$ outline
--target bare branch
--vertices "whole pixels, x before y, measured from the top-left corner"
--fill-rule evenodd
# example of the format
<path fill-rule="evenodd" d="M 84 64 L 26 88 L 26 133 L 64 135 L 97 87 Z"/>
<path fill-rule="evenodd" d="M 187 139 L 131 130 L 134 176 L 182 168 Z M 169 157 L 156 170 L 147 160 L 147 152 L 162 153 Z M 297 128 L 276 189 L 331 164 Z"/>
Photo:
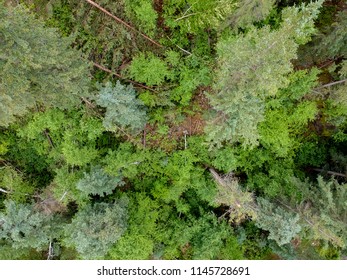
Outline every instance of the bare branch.
<path fill-rule="evenodd" d="M 190 14 L 186 15 L 185 15 L 179 18 L 178 18 L 175 20 L 176 22 L 185 18 L 198 14 L 197 12 L 193 13 Z"/>
<path fill-rule="evenodd" d="M 5 190 L 5 189 L 0 188 L 0 191 L 4 193 L 10 193 L 10 192 Z"/>
<path fill-rule="evenodd" d="M 345 79 L 343 80 L 337 81 L 326 84 L 316 88 L 317 89 L 325 88 L 328 87 L 338 84 L 345 83 L 347 80 L 347 79 Z"/>
<path fill-rule="evenodd" d="M 331 171 L 327 171 L 323 169 L 315 168 L 309 168 L 312 170 L 319 172 L 324 172 L 330 175 L 338 176 L 343 177 L 345 177 L 346 179 L 347 175 L 345 174 Z"/>
<path fill-rule="evenodd" d="M 115 20 L 123 25 L 139 34 L 146 39 L 159 47 L 163 47 L 161 44 L 152 39 L 146 35 L 137 30 L 133 27 L 124 21 L 112 14 L 108 11 L 93 1 L 89 0 L 86 0 L 86 2 L 87 2 L 95 7 L 104 13 L 111 17 Z"/>
<path fill-rule="evenodd" d="M 52 260 L 54 256 L 53 245 L 51 240 L 49 244 L 48 255 L 47 260 Z"/>
<path fill-rule="evenodd" d="M 59 201 L 62 201 L 68 192 L 69 191 L 65 191 L 61 198 L 60 197 Z"/>
<path fill-rule="evenodd" d="M 93 62 L 92 62 L 95 67 L 99 68 L 99 69 L 111 74 L 121 79 L 129 82 L 135 85 L 136 86 L 149 90 L 153 92 L 155 92 L 155 90 L 149 87 L 144 85 L 131 80 L 124 77 L 117 73 L 116 73 L 109 69 L 97 63 Z"/>

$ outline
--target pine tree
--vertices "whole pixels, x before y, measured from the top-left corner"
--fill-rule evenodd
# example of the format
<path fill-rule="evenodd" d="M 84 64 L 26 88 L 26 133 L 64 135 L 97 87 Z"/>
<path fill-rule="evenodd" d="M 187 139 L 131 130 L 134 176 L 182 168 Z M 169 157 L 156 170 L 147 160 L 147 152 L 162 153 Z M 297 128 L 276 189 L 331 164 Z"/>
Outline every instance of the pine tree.
<path fill-rule="evenodd" d="M 334 179 L 327 181 L 320 176 L 318 176 L 316 184 L 311 184 L 307 182 L 301 182 L 297 180 L 294 181 L 303 192 L 303 199 L 300 203 L 296 205 L 295 210 L 300 216 L 302 225 L 305 230 L 306 237 L 315 240 L 322 240 L 330 243 L 337 247 L 346 248 L 347 244 L 347 207 L 346 203 L 347 197 L 347 184 L 340 184 Z"/>
<path fill-rule="evenodd" d="M 14 121 L 16 116 L 21 116 L 38 103 L 48 107 L 71 108 L 79 103 L 79 97 L 88 95 L 89 74 L 88 63 L 81 58 L 80 52 L 71 48 L 72 38 L 61 38 L 55 29 L 44 27 L 44 23 L 33 15 L 21 5 L 14 7 L 8 7 L 0 1 L 0 42 L 0 73 L 1 77 L 0 84 L 0 125 L 5 126 Z"/>

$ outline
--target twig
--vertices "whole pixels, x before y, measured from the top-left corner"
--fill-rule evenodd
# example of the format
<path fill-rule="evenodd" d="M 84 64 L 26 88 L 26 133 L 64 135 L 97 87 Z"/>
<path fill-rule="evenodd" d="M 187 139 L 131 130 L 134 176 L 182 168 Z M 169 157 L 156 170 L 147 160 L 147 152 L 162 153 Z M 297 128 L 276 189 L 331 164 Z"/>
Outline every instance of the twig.
<path fill-rule="evenodd" d="M 186 151 L 187 148 L 187 137 L 188 131 L 185 130 L 183 131 L 184 135 L 185 149 Z"/>
<path fill-rule="evenodd" d="M 62 201 L 68 192 L 69 191 L 65 191 L 61 198 L 60 197 L 59 202 Z"/>
<path fill-rule="evenodd" d="M 92 62 L 95 67 L 99 68 L 99 69 L 111 74 L 121 79 L 129 82 L 139 87 L 149 90 L 153 92 L 157 92 L 155 90 L 149 87 L 144 85 L 131 80 L 124 77 L 117 73 L 116 73 L 109 69 L 105 67 L 100 65 L 100 64 L 93 62 Z"/>
<path fill-rule="evenodd" d="M 324 172 L 328 174 L 337 176 L 344 177 L 346 178 L 347 176 L 346 174 L 335 172 L 331 171 L 327 171 L 323 169 L 315 168 L 309 168 L 312 170 L 319 172 Z"/>
<path fill-rule="evenodd" d="M 192 53 L 184 49 L 177 45 L 174 45 L 182 51 L 189 55 L 192 55 Z"/>
<path fill-rule="evenodd" d="M 143 133 L 143 147 L 146 148 L 146 125 L 145 125 Z"/>
<path fill-rule="evenodd" d="M 96 107 L 95 104 L 94 104 L 84 97 L 81 97 L 82 101 L 89 105 L 91 108 L 95 108 Z"/>
<path fill-rule="evenodd" d="M 7 191 L 4 189 L 0 188 L 0 191 L 4 193 L 9 193 L 9 191 Z"/>
<path fill-rule="evenodd" d="M 182 48 L 176 44 L 175 45 L 175 46 L 185 53 L 189 55 L 192 55 L 192 53 Z M 170 39 L 167 35 L 166 37 L 173 43 L 171 39 L 171 37 Z"/>
<path fill-rule="evenodd" d="M 342 80 L 338 81 L 337 81 L 326 84 L 316 88 L 317 89 L 329 87 L 337 84 L 343 83 L 347 81 L 347 79 Z"/>
<path fill-rule="evenodd" d="M 175 20 L 176 22 L 185 18 L 198 14 L 197 12 L 193 13 L 190 14 L 186 15 L 185 15 L 179 18 L 178 18 Z"/>
<path fill-rule="evenodd" d="M 113 18 L 113 19 L 139 34 L 146 39 L 152 43 L 160 47 L 164 47 L 162 45 L 136 29 L 124 21 L 112 14 L 108 11 L 96 3 L 90 0 L 86 0 L 87 2 L 95 7 L 104 13 Z"/>
<path fill-rule="evenodd" d="M 46 128 L 43 132 L 47 139 L 52 149 L 53 148 L 55 147 L 51 137 L 50 137 L 49 133 L 47 129 Z"/>
<path fill-rule="evenodd" d="M 54 256 L 53 245 L 52 247 L 52 243 L 51 240 L 49 244 L 48 255 L 47 260 L 52 260 Z"/>

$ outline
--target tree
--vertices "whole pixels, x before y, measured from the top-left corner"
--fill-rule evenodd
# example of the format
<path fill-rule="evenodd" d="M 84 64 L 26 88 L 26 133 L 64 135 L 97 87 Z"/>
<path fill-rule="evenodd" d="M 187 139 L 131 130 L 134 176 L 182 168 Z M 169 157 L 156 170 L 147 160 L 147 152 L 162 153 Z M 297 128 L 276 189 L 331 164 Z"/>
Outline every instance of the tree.
<path fill-rule="evenodd" d="M 77 110 L 65 111 L 58 109 L 50 109 L 43 112 L 35 113 L 30 121 L 23 127 L 18 130 L 18 135 L 27 140 L 35 144 L 34 147 L 40 155 L 45 155 L 52 160 L 61 160 L 62 155 L 68 165 L 82 166 L 86 165 L 96 159 L 99 155 L 96 147 L 96 141 L 102 134 L 104 130 L 101 120 L 86 114 L 86 112 Z"/>
<path fill-rule="evenodd" d="M 347 12 L 345 8 L 344 10 L 338 12 L 333 23 L 332 23 L 330 27 L 325 30 L 317 35 L 316 42 L 313 52 L 316 58 L 320 59 L 327 59 L 331 58 L 335 59 L 343 57 L 341 58 L 347 59 Z"/>
<path fill-rule="evenodd" d="M 118 80 L 114 88 L 111 83 L 108 82 L 105 86 L 100 88 L 100 93 L 97 99 L 97 104 L 101 106 L 106 108 L 106 113 L 103 121 L 103 125 L 107 130 L 114 131 L 118 130 L 119 128 L 128 130 L 134 134 L 138 133 L 145 125 L 147 120 L 146 113 L 144 109 L 143 104 L 140 100 L 136 99 L 135 91 L 131 85 L 127 86 L 122 85 Z"/>
<path fill-rule="evenodd" d="M 27 201 L 34 192 L 35 188 L 31 185 L 24 179 L 22 174 L 16 171 L 13 167 L 9 166 L 4 167 L 0 168 L 0 191 L 7 194 L 8 197 L 12 200 L 16 202 L 23 202 Z"/>
<path fill-rule="evenodd" d="M 255 219 L 257 216 L 257 207 L 252 193 L 242 190 L 237 178 L 233 177 L 232 173 L 223 177 L 222 177 L 216 172 L 212 169 L 209 169 L 217 184 L 218 190 L 215 198 L 215 202 L 218 206 L 222 205 L 229 206 L 228 211 L 224 214 L 228 214 L 230 223 L 238 224 L 247 218 L 251 218 Z"/>
<path fill-rule="evenodd" d="M 95 195 L 99 195 L 102 197 L 106 195 L 111 194 L 115 188 L 124 184 L 121 176 L 116 177 L 106 174 L 100 166 L 96 166 L 91 169 L 90 173 L 84 173 L 84 177 L 78 181 L 77 185 L 77 189 L 79 189 L 86 197 L 90 194 Z"/>
<path fill-rule="evenodd" d="M 285 8 L 282 12 L 283 23 L 278 30 L 271 30 L 268 25 L 260 29 L 252 28 L 245 34 L 234 35 L 222 40 L 217 44 L 218 60 L 218 68 L 216 74 L 216 80 L 214 85 L 215 93 L 208 95 L 211 105 L 218 112 L 207 128 L 207 139 L 214 145 L 220 147 L 223 142 L 241 143 L 252 146 L 257 145 L 258 135 L 257 126 L 263 119 L 263 114 L 266 98 L 277 94 L 278 90 L 287 86 L 289 82 L 287 76 L 293 69 L 291 60 L 295 59 L 298 46 L 307 42 L 314 31 L 314 20 L 318 14 L 318 10 L 323 1 L 319 1 L 306 6 Z"/>
<path fill-rule="evenodd" d="M 274 204 L 267 200 L 262 198 L 258 198 L 257 201 L 259 208 L 258 216 L 256 220 L 256 225 L 261 228 L 265 230 L 269 231 L 269 239 L 272 239 L 276 241 L 278 245 L 283 246 L 281 245 L 287 244 L 295 237 L 299 234 L 302 228 L 299 223 L 300 218 L 298 214 L 290 212 L 285 209 Z"/>
<path fill-rule="evenodd" d="M 249 26 L 253 23 L 265 19 L 269 15 L 271 10 L 274 6 L 275 0 L 239 0 L 237 2 L 238 7 L 235 12 L 231 14 L 228 19 L 228 23 L 229 23 L 235 28 L 242 27 L 240 28 L 245 28 Z"/>
<path fill-rule="evenodd" d="M 335 179 L 325 180 L 320 176 L 317 177 L 317 183 L 313 184 L 308 182 L 303 182 L 297 179 L 294 181 L 303 192 L 303 200 L 295 206 L 294 211 L 300 215 L 302 226 L 305 230 L 302 234 L 306 237 L 315 240 L 321 240 L 330 243 L 339 248 L 346 248 L 347 242 L 347 207 L 346 203 L 347 195 L 346 184 L 339 184 Z"/>
<path fill-rule="evenodd" d="M 37 103 L 49 107 L 70 108 L 79 104 L 79 97 L 88 95 L 89 74 L 88 63 L 82 59 L 79 51 L 71 48 L 72 38 L 60 37 L 55 29 L 45 27 L 43 22 L 33 15 L 21 5 L 14 7 L 8 7 L 1 1 L 0 16 L 1 20 L 0 27 L 0 73 L 1 77 L 0 84 L 0 126 L 6 126 L 15 120 L 15 116 L 22 116 Z"/>
<path fill-rule="evenodd" d="M 5 213 L 0 213 L 0 238 L 4 239 L 10 243 L 15 249 L 32 248 L 39 250 L 44 248 L 48 248 L 49 243 L 54 238 L 59 236 L 59 232 L 54 224 L 52 217 L 37 211 L 32 205 L 26 204 L 17 204 L 12 201 L 5 201 L 5 206 L 6 208 Z"/>
<path fill-rule="evenodd" d="M 74 247 L 83 259 L 99 259 L 106 255 L 106 254 L 111 247 L 124 233 L 127 227 L 127 199 L 123 198 L 116 201 L 112 204 L 103 203 L 96 203 L 93 205 L 88 205 L 84 208 L 79 210 L 72 220 L 71 224 L 67 225 L 65 228 L 65 240 L 66 245 Z"/>

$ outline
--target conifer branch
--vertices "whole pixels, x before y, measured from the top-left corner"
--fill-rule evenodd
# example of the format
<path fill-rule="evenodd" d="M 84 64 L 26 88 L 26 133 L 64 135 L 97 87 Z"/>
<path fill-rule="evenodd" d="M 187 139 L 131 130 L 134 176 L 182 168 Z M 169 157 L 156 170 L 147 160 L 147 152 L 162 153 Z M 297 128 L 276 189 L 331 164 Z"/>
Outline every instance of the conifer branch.
<path fill-rule="evenodd" d="M 137 33 L 138 33 L 143 37 L 152 43 L 159 47 L 163 47 L 162 45 L 136 29 L 124 21 L 112 14 L 108 11 L 93 1 L 89 0 L 86 0 L 86 3 L 87 2 L 95 7 L 104 13 L 111 17 L 118 22 L 130 29 Z"/>

